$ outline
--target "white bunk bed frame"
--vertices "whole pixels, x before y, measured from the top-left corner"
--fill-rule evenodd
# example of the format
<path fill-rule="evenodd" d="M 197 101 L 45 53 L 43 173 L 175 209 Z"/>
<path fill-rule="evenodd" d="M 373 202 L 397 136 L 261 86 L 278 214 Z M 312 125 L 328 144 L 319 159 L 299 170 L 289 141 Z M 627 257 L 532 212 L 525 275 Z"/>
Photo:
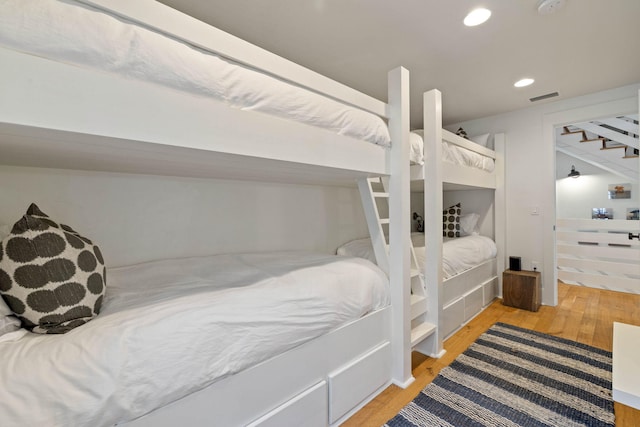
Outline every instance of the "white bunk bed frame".
<path fill-rule="evenodd" d="M 495 134 L 494 139 L 494 151 L 469 141 L 447 130 L 442 128 L 442 94 L 436 89 L 424 93 L 424 165 L 415 165 L 411 167 L 411 180 L 423 182 L 425 230 L 426 236 L 438 236 L 437 240 L 430 237 L 429 242 L 426 246 L 426 261 L 424 270 L 429 306 L 426 316 L 431 323 L 438 325 L 438 332 L 434 339 L 437 350 L 443 351 L 443 340 L 459 329 L 485 308 L 493 299 L 501 294 L 501 273 L 504 269 L 505 225 L 504 159 L 505 141 L 504 134 Z M 444 280 L 442 273 L 442 232 L 443 190 L 460 190 L 475 188 L 494 189 L 494 238 L 497 248 L 497 258 L 485 262 L 458 275 Z M 471 150 L 494 159 L 495 167 L 493 172 L 442 162 L 442 140 Z"/>
<path fill-rule="evenodd" d="M 404 249 L 390 251 L 389 271 L 392 305 L 240 373 L 223 379 L 195 393 L 122 425 L 137 426 L 212 425 L 339 425 L 391 383 L 405 386 L 412 382 L 408 317 L 410 300 L 408 247 L 410 243 L 409 194 L 409 77 L 406 69 L 398 68 L 389 73 L 389 103 L 381 102 L 151 0 L 79 0 L 79 1 L 203 49 L 376 114 L 388 120 L 392 142 L 391 150 L 315 127 L 255 113 L 224 107 L 220 103 L 146 82 L 132 80 L 0 47 L 0 155 L 0 164 L 9 165 L 131 173 L 322 184 L 343 184 L 378 176 L 389 176 L 391 246 Z M 153 127 L 146 123 L 153 116 Z"/>

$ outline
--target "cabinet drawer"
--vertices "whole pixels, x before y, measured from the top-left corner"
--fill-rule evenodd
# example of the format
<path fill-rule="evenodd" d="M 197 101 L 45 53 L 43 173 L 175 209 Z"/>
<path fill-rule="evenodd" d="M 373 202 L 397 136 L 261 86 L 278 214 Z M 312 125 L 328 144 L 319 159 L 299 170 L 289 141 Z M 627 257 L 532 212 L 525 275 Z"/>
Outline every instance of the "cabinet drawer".
<path fill-rule="evenodd" d="M 375 391 L 386 384 L 388 379 L 391 365 L 391 344 L 387 342 L 377 347 L 370 352 L 329 375 L 329 423 L 334 423 L 363 401 Z"/>
<path fill-rule="evenodd" d="M 327 381 L 321 381 L 321 382 L 301 393 L 248 425 L 248 427 L 271 427 L 294 426 L 302 426 L 325 427 L 328 425 L 327 418 L 328 405 L 327 390 Z"/>
<path fill-rule="evenodd" d="M 494 300 L 498 295 L 498 287 L 499 285 L 497 276 L 494 278 L 489 280 L 483 284 L 483 306 L 486 306 Z"/>
<path fill-rule="evenodd" d="M 483 304 L 483 289 L 481 285 L 479 287 L 468 293 L 464 297 L 465 304 L 464 321 L 468 320 L 481 311 Z"/>
<path fill-rule="evenodd" d="M 443 307 L 442 332 L 442 336 L 446 338 L 450 334 L 460 326 L 464 322 L 465 306 L 464 298 L 461 298 Z"/>

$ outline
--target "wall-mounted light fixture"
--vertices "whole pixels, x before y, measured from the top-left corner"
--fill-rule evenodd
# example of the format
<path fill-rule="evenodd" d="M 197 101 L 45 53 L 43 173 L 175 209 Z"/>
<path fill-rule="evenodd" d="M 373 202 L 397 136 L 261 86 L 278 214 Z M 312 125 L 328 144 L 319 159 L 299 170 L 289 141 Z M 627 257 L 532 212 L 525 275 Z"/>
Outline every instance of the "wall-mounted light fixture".
<path fill-rule="evenodd" d="M 413 218 L 417 223 L 416 231 L 420 232 L 424 232 L 424 224 L 423 217 L 417 213 L 415 211 L 413 214 Z"/>
<path fill-rule="evenodd" d="M 569 172 L 568 177 L 575 178 L 577 178 L 581 176 L 580 172 L 576 170 L 574 165 L 572 165 L 570 173 Z"/>

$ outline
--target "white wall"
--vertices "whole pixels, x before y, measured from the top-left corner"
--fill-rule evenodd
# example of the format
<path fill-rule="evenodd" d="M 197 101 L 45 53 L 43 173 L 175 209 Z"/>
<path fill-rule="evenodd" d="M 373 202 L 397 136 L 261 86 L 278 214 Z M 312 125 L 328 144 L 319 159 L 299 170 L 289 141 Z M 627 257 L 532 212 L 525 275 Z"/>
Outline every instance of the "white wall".
<path fill-rule="evenodd" d="M 479 189 L 475 190 L 469 190 L 447 191 L 443 191 L 443 206 L 448 207 L 461 202 L 462 214 L 475 213 L 480 215 L 478 222 L 479 233 L 485 236 L 494 237 L 494 190 L 486 189 Z"/>
<path fill-rule="evenodd" d="M 448 129 L 455 131 L 461 125 L 469 135 L 504 132 L 506 137 L 505 170 L 506 200 L 507 204 L 506 223 L 506 245 L 505 256 L 522 256 L 523 268 L 530 269 L 532 260 L 541 262 L 543 277 L 543 303 L 550 305 L 556 304 L 554 264 L 555 256 L 553 229 L 555 218 L 555 154 L 553 138 L 553 125 L 546 129 L 548 123 L 557 124 L 558 117 L 565 117 L 565 113 L 576 110 L 576 114 L 596 115 L 592 117 L 582 117 L 582 119 L 598 118 L 601 111 L 613 109 L 599 108 L 600 104 L 614 103 L 625 107 L 636 105 L 629 111 L 619 111 L 618 114 L 633 112 L 637 112 L 639 83 L 624 87 L 580 97 L 541 104 L 528 108 L 504 114 L 466 122 L 448 125 Z M 584 109 L 588 106 L 596 106 L 592 109 Z M 513 96 L 519 96 L 516 91 Z"/>
<path fill-rule="evenodd" d="M 632 194 L 640 190 L 637 182 L 606 171 L 562 153 L 558 152 L 556 156 L 556 212 L 558 218 L 574 218 L 591 219 L 592 208 L 613 208 L 614 219 L 626 219 L 627 208 L 639 208 L 637 198 L 625 199 L 608 199 L 607 191 L 610 184 L 630 183 L 632 190 Z M 578 178 L 567 178 L 573 164 L 582 175 Z"/>
<path fill-rule="evenodd" d="M 474 190 L 443 191 L 443 205 L 445 208 L 461 202 L 462 214 L 477 213 L 481 216 L 478 221 L 478 226 L 480 234 L 487 236 L 494 237 L 494 190 L 486 189 L 478 189 Z M 420 192 L 411 192 L 411 212 L 416 212 L 425 217 L 424 212 L 424 193 Z M 416 223 L 412 220 L 412 231 L 416 231 Z"/>
<path fill-rule="evenodd" d="M 30 203 L 34 202 L 53 219 L 71 226 L 96 242 L 102 249 L 108 266 L 112 267 L 156 259 L 233 252 L 276 250 L 305 250 L 335 253 L 337 246 L 349 240 L 368 235 L 359 195 L 356 188 L 328 187 L 136 175 L 0 166 L 0 224 L 12 224 L 20 218 Z"/>

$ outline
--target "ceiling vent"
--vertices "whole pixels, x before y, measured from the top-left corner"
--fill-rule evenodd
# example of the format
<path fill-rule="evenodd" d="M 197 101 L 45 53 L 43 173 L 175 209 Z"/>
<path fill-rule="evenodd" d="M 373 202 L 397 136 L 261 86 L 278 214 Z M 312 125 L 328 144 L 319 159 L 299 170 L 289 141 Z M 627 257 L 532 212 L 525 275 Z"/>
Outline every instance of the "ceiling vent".
<path fill-rule="evenodd" d="M 530 99 L 531 102 L 534 102 L 550 98 L 559 96 L 559 93 L 557 92 L 552 92 L 554 93 L 550 93 L 535 97 L 531 98 Z"/>

